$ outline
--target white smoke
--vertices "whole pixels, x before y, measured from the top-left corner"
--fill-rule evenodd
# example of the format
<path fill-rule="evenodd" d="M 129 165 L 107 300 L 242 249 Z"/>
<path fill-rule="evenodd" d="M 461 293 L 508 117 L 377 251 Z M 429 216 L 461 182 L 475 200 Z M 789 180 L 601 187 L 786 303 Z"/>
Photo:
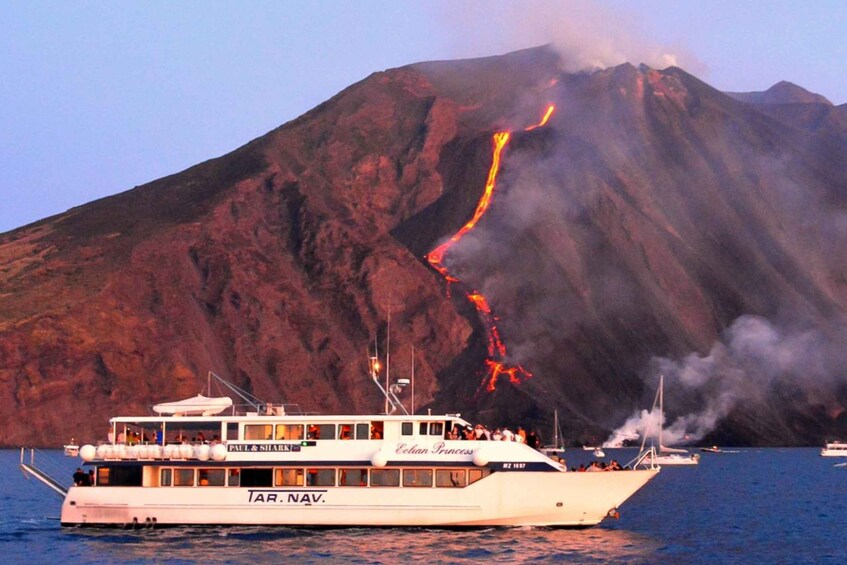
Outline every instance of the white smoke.
<path fill-rule="evenodd" d="M 671 66 L 682 66 L 690 72 L 700 73 L 705 66 L 695 57 L 680 46 L 664 46 L 648 39 L 652 35 L 648 25 L 636 11 L 624 7 L 608 8 L 586 0 L 525 0 L 521 2 L 499 2 L 487 0 L 467 0 L 462 2 L 442 2 L 438 4 L 442 25 L 457 29 L 451 36 L 456 43 L 453 47 L 461 56 L 491 55 L 494 50 L 504 52 L 551 43 L 562 54 L 564 71 L 571 72 L 596 70 L 628 62 L 637 65 L 643 63 L 651 67 L 661 69 Z"/>
<path fill-rule="evenodd" d="M 838 343 L 815 330 L 795 331 L 781 330 L 762 317 L 742 316 L 735 321 L 725 334 L 723 340 L 715 344 L 707 355 L 691 354 L 679 361 L 663 358 L 655 358 L 653 382 L 658 382 L 658 374 L 664 375 L 665 387 L 665 411 L 668 412 L 668 391 L 673 389 L 676 398 L 696 395 L 704 399 L 702 407 L 698 410 L 679 417 L 664 428 L 662 443 L 669 446 L 696 442 L 707 434 L 740 403 L 765 398 L 776 382 L 792 382 L 805 392 L 828 388 L 837 380 L 847 366 L 844 353 Z M 649 410 L 638 411 L 610 435 L 605 444 L 610 447 L 621 445 L 624 439 L 631 439 L 635 436 L 656 438 L 664 418 L 657 408 L 652 414 Z"/>

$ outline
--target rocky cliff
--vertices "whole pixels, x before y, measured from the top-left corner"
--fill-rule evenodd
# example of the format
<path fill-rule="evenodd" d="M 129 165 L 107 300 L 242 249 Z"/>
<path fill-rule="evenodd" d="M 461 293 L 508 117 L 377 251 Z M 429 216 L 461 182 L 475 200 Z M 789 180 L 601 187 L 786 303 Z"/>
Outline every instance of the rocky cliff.
<path fill-rule="evenodd" d="M 0 235 L 0 431 L 3 444 L 57 445 L 71 435 L 89 442 L 102 437 L 110 415 L 146 412 L 152 403 L 198 394 L 210 369 L 267 400 L 296 403 L 308 411 L 363 413 L 382 409 L 382 400 L 365 378 L 367 351 L 385 351 L 390 317 L 391 375 L 410 376 L 414 362 L 416 409 L 452 410 L 493 425 L 524 423 L 546 430 L 556 408 L 571 442 L 598 441 L 640 408 L 648 408 L 660 371 L 666 373 L 666 404 L 671 416 L 714 417 L 689 438 L 694 441 L 764 444 L 813 444 L 834 433 L 847 433 L 847 363 L 840 347 L 847 304 L 847 171 L 842 109 L 829 105 L 826 119 L 801 119 L 760 97 L 729 97 L 677 68 L 658 70 L 627 65 L 588 74 L 563 74 L 555 52 L 543 47 L 485 59 L 418 64 L 374 74 L 302 116 L 235 151 L 177 174 Z M 493 132 L 514 132 L 504 155 L 492 204 L 474 230 L 450 251 L 444 262 L 467 286 L 487 296 L 512 362 L 533 375 L 516 385 L 501 377 L 492 393 L 486 390 L 486 325 L 461 290 L 452 292 L 424 256 L 468 221 L 478 203 L 491 164 Z M 526 131 L 550 102 L 557 107 L 547 126 Z M 812 97 L 791 104 L 812 115 L 828 104 Z"/>

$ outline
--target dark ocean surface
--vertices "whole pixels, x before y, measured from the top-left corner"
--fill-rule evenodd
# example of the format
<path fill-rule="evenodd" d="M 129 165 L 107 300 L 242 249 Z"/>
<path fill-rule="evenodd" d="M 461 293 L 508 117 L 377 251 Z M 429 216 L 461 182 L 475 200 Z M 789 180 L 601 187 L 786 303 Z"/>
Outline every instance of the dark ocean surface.
<path fill-rule="evenodd" d="M 847 563 L 847 468 L 833 467 L 847 458 L 820 458 L 818 449 L 744 449 L 736 453 L 703 453 L 700 466 L 689 468 L 665 467 L 658 477 L 622 506 L 620 520 L 606 520 L 601 526 L 585 530 L 563 530 L 539 528 L 490 528 L 467 531 L 415 529 L 343 529 L 321 530 L 283 528 L 180 528 L 150 531 L 62 529 L 58 522 L 61 498 L 39 482 L 26 479 L 19 469 L 20 451 L 0 450 L 4 480 L 0 484 L 0 554 L 4 563 L 62 563 L 231 562 L 236 563 L 281 562 L 398 563 L 416 561 L 435 563 L 476 562 L 652 563 Z M 63 456 L 58 450 L 38 453 L 36 461 L 67 483 L 80 460 Z M 589 459 L 592 454 L 574 449 L 565 453 L 569 466 Z M 631 454 L 607 449 L 607 457 L 627 461 Z"/>

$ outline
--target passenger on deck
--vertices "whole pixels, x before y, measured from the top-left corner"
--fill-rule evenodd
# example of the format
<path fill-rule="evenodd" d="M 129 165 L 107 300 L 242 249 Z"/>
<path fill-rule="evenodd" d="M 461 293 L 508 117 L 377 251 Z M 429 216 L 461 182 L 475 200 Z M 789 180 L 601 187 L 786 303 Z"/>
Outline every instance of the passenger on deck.
<path fill-rule="evenodd" d="M 73 481 L 75 486 L 87 486 L 88 480 L 88 476 L 82 469 L 78 467 L 73 475 Z"/>
<path fill-rule="evenodd" d="M 95 484 L 95 470 L 91 469 L 88 474 L 88 485 L 90 486 L 94 486 Z"/>

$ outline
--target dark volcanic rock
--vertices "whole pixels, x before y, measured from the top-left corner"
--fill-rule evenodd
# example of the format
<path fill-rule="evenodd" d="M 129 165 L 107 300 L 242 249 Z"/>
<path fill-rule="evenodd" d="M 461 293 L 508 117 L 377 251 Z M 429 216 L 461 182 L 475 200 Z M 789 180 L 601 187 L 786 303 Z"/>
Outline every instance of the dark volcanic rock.
<path fill-rule="evenodd" d="M 572 441 L 598 441 L 636 410 L 649 407 L 658 368 L 679 373 L 666 380 L 667 404 L 676 415 L 696 414 L 718 397 L 723 401 L 707 441 L 766 444 L 817 443 L 830 434 L 846 432 L 847 366 L 839 347 L 847 299 L 845 144 L 835 118 L 810 125 L 720 93 L 677 68 L 658 71 L 626 65 L 591 74 L 562 74 L 552 51 L 542 48 L 487 59 L 420 64 L 375 74 L 304 115 L 220 159 L 0 236 L 0 370 L 3 443 L 56 445 L 71 435 L 89 442 L 102 437 L 108 417 L 200 392 L 210 369 L 268 400 L 284 400 L 314 411 L 370 412 L 383 404 L 365 377 L 367 348 L 377 339 L 384 352 L 390 311 L 393 376 L 409 376 L 414 348 L 417 407 L 456 411 L 497 424 L 531 423 L 545 430 L 556 408 Z M 446 258 L 452 272 L 490 298 L 511 356 L 535 375 L 517 387 L 500 380 L 495 393 L 483 392 L 486 331 L 460 291 L 448 296 L 443 280 L 422 257 L 468 220 L 482 191 L 491 157 L 491 133 L 512 129 L 492 207 L 480 223 Z M 754 356 L 739 321 L 753 319 L 774 330 L 772 356 Z M 558 106 L 547 127 L 526 131 L 550 101 Z M 706 381 L 691 387 L 691 367 L 710 363 Z M 792 100 L 793 106 L 818 108 L 820 100 Z"/>

